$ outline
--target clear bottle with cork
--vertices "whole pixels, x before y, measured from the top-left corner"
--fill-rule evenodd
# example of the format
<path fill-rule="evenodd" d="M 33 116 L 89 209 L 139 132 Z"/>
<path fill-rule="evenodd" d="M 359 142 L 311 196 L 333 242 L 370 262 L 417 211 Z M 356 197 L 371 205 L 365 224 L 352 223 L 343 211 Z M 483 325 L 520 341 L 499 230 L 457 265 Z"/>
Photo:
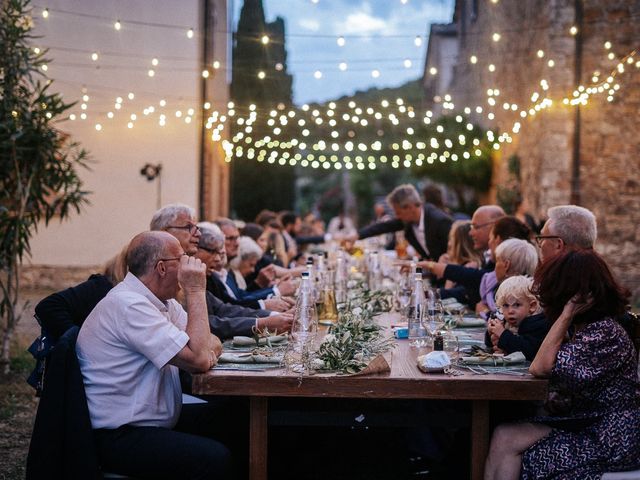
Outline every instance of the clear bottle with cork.
<path fill-rule="evenodd" d="M 414 276 L 413 288 L 408 315 L 408 329 L 409 338 L 414 346 L 420 346 L 423 340 L 426 335 L 426 331 L 423 325 L 423 317 L 426 313 L 426 301 L 422 276 L 422 269 L 417 266 Z"/>

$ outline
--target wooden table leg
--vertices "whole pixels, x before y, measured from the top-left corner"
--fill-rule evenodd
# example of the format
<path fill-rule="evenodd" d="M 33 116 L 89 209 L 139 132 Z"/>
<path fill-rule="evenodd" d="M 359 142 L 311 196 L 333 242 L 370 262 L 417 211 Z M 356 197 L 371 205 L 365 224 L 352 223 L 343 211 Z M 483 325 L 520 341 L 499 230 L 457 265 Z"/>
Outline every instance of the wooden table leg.
<path fill-rule="evenodd" d="M 473 400 L 472 405 L 471 434 L 471 476 L 472 480 L 479 480 L 483 479 L 485 462 L 488 452 L 490 439 L 489 438 L 489 402 L 484 400 Z"/>
<path fill-rule="evenodd" d="M 267 480 L 267 464 L 268 442 L 268 401 L 266 397 L 250 397 L 250 445 L 249 474 L 251 480 Z"/>

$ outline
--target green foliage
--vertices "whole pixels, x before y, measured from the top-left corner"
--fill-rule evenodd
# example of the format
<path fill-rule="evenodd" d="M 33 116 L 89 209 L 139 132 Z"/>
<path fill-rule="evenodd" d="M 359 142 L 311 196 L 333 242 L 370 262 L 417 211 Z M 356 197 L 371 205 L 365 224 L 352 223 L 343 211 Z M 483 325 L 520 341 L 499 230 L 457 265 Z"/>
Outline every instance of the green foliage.
<path fill-rule="evenodd" d="M 60 95 L 48 91 L 51 84 L 41 73 L 41 67 L 47 63 L 46 52 L 36 53 L 29 45 L 32 22 L 27 0 L 7 0 L 2 3 L 0 14 L 0 170 L 0 261 L 0 286 L 3 295 L 0 301 L 0 315 L 4 321 L 5 333 L 0 361 L 8 368 L 8 344 L 18 319 L 15 312 L 19 287 L 18 268 L 24 256 L 30 254 L 30 240 L 42 220 L 46 226 L 53 217 L 66 218 L 74 211 L 78 212 L 87 199 L 88 192 L 83 189 L 76 168 L 87 166 L 87 153 L 53 124 L 71 105 L 64 103 Z"/>
<path fill-rule="evenodd" d="M 266 23 L 261 0 L 245 0 L 240 15 L 233 51 L 233 79 L 231 85 L 231 96 L 238 112 L 247 113 L 251 104 L 266 108 L 279 104 L 283 108 L 291 106 L 292 86 L 292 77 L 287 72 L 284 28 L 284 20 L 280 18 L 271 23 Z M 294 168 L 290 166 L 274 165 L 243 157 L 235 157 L 231 165 L 232 170 L 231 183 L 231 199 L 233 214 L 250 222 L 263 207 L 275 210 L 291 209 L 293 205 L 295 174 Z M 254 124 L 252 134 L 253 138 L 262 138 L 268 133 L 266 125 Z M 243 126 L 234 125 L 232 135 L 245 131 Z M 271 40 L 265 45 L 259 40 L 266 34 Z M 259 71 L 265 72 L 266 76 L 262 79 L 258 78 Z"/>
<path fill-rule="evenodd" d="M 508 179 L 503 184 L 498 186 L 497 191 L 497 203 L 504 209 L 506 213 L 511 214 L 515 212 L 516 206 L 521 197 L 520 157 L 515 154 L 508 158 L 507 168 L 509 175 Z"/>

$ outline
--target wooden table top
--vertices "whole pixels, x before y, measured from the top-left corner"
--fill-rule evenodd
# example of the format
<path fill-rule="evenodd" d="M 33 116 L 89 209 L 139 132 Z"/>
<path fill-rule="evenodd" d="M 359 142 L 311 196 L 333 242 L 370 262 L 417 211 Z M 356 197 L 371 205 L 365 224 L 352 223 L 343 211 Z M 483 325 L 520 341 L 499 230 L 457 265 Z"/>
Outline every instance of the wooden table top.
<path fill-rule="evenodd" d="M 494 374 L 480 375 L 463 371 L 461 375 L 451 376 L 443 373 L 429 374 L 422 373 L 417 367 L 417 356 L 430 350 L 411 347 L 408 340 L 398 340 L 396 348 L 385 356 L 391 367 L 390 373 L 359 375 L 315 374 L 302 376 L 284 369 L 269 369 L 262 371 L 248 371 L 212 370 L 206 373 L 193 375 L 192 391 L 196 394 L 277 397 L 356 398 L 368 398 L 409 399 L 413 398 L 432 399 L 488 400 L 544 400 L 547 393 L 547 380 L 536 379 L 529 375 L 521 376 Z"/>

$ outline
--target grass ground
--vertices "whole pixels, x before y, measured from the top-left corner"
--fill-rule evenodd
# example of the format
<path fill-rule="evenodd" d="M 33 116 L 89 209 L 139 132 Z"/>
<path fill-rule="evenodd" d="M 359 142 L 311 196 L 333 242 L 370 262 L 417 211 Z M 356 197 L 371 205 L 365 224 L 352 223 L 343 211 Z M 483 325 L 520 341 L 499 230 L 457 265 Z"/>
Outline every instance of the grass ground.
<path fill-rule="evenodd" d="M 33 340 L 39 333 L 39 327 L 33 316 L 33 308 L 36 303 L 50 292 L 27 292 L 22 299 L 30 302 L 25 311 L 18 325 L 12 346 L 11 373 L 7 375 L 0 374 L 0 480 L 21 480 L 25 478 L 26 459 L 38 401 L 34 394 L 35 390 L 26 383 L 26 379 L 31 372 L 35 365 L 35 360 L 26 350 Z"/>

